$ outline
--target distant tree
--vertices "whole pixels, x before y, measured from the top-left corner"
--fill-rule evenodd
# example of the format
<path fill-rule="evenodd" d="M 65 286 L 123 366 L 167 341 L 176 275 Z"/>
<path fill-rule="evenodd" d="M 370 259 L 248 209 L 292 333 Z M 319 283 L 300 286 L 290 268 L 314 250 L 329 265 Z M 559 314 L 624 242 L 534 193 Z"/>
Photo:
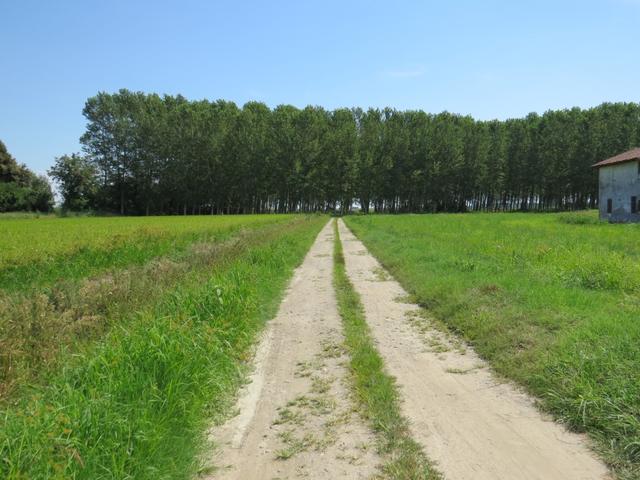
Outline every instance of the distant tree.
<path fill-rule="evenodd" d="M 142 113 L 144 95 L 140 93 L 135 94 L 122 88 L 117 94 L 100 93 L 86 102 L 83 112 L 88 121 L 87 130 L 80 138 L 85 150 L 91 155 L 101 173 L 101 186 L 103 198 L 111 202 L 107 207 L 117 209 L 121 215 L 129 212 L 137 182 L 136 174 L 144 146 L 139 126 Z"/>
<path fill-rule="evenodd" d="M 95 203 L 102 209 L 130 213 L 227 213 L 325 211 L 340 207 L 345 213 L 356 201 L 364 211 L 413 212 L 485 210 L 545 210 L 579 208 L 597 205 L 597 175 L 591 164 L 637 145 L 640 140 L 640 105 L 635 103 L 604 104 L 587 110 L 575 109 L 532 114 L 520 119 L 477 121 L 470 117 L 448 113 L 432 114 L 420 111 L 341 109 L 329 111 L 317 106 L 298 108 L 284 104 L 273 109 L 259 102 L 249 102 L 240 108 L 230 101 L 190 101 L 181 96 L 160 96 L 122 90 L 113 94 L 101 93 L 87 100 L 83 113 L 89 122 L 81 141 L 99 180 Z M 0 160 L 0 179 L 20 177 L 20 167 L 5 154 Z"/>
<path fill-rule="evenodd" d="M 9 154 L 4 143 L 0 141 L 0 212 L 19 211 L 35 211 L 46 212 L 50 211 L 53 205 L 53 194 L 49 183 L 46 177 L 36 175 L 24 165 L 18 164 L 14 158 Z"/>
<path fill-rule="evenodd" d="M 10 155 L 4 143 L 0 140 L 0 182 L 12 182 L 17 180 L 19 176 L 20 172 L 20 167 L 17 163 L 15 159 Z"/>
<path fill-rule="evenodd" d="M 26 188 L 25 201 L 21 210 L 37 211 L 42 212 L 49 212 L 53 208 L 54 198 L 50 183 L 46 177 L 42 175 L 37 175 L 28 170 L 29 181 Z"/>
<path fill-rule="evenodd" d="M 322 180 L 325 184 L 323 188 L 328 208 L 335 209 L 338 204 L 344 214 L 349 211 L 355 194 L 355 180 L 357 160 L 357 128 L 355 119 L 352 111 L 347 109 L 338 109 L 328 113 L 328 130 L 323 139 L 322 163 L 320 167 Z"/>
<path fill-rule="evenodd" d="M 356 108 L 354 115 L 358 129 L 357 141 L 358 153 L 356 159 L 355 186 L 355 196 L 357 197 L 363 212 L 368 213 L 372 201 L 376 199 L 381 181 L 382 172 L 376 167 L 380 157 L 382 134 L 382 120 L 380 111 L 371 109 L 366 112 Z"/>
<path fill-rule="evenodd" d="M 272 191 L 273 195 L 270 199 L 275 210 L 281 213 L 293 210 L 294 198 L 298 183 L 300 179 L 296 174 L 295 147 L 296 143 L 295 132 L 295 125 L 300 112 L 296 107 L 289 105 L 280 105 L 274 109 L 270 117 L 269 136 L 269 147 L 271 174 L 273 184 Z"/>
<path fill-rule="evenodd" d="M 64 210 L 81 211 L 95 207 L 95 202 L 97 190 L 96 168 L 85 157 L 75 153 L 70 155 L 66 155 L 56 158 L 54 166 L 50 168 L 48 172 L 49 176 L 53 178 L 59 186 L 63 201 L 62 206 Z"/>
<path fill-rule="evenodd" d="M 0 212 L 23 211 L 32 211 L 47 212 L 51 210 L 53 206 L 53 194 L 49 183 L 46 177 L 37 175 L 32 172 L 27 170 L 21 172 L 22 178 L 21 182 L 0 182 Z"/>

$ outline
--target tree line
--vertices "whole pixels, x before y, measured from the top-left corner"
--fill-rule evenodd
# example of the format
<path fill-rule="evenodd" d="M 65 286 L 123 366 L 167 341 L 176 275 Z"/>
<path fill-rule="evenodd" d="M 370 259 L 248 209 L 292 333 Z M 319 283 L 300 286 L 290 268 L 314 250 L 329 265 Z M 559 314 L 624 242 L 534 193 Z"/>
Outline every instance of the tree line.
<path fill-rule="evenodd" d="M 43 176 L 38 176 L 23 164 L 19 164 L 8 151 L 4 143 L 0 140 L 0 212 L 27 211 L 34 211 L 47 212 L 52 209 L 54 201 L 53 194 L 48 179 Z"/>
<path fill-rule="evenodd" d="M 88 126 L 81 138 L 83 154 L 66 155 L 57 159 L 49 174 L 59 183 L 65 206 L 71 209 L 87 208 L 127 214 L 176 214 L 347 211 L 355 207 L 367 212 L 438 212 L 579 209 L 597 205 L 597 175 L 590 165 L 640 144 L 640 103 L 606 103 L 590 109 L 571 108 L 502 121 L 483 121 L 446 112 L 437 114 L 390 109 L 326 109 L 312 105 L 301 109 L 285 104 L 272 109 L 260 102 L 250 102 L 241 107 L 229 101 L 190 101 L 181 96 L 164 96 L 121 90 L 115 94 L 101 93 L 88 99 L 83 111 Z"/>

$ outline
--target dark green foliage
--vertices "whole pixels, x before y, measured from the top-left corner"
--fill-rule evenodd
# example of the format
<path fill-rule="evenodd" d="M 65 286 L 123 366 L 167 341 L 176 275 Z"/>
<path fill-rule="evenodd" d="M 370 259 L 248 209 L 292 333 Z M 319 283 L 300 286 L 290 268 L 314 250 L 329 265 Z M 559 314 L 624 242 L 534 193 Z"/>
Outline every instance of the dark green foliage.
<path fill-rule="evenodd" d="M 93 208 L 95 203 L 97 188 L 96 171 L 93 165 L 88 160 L 88 159 L 77 154 L 65 155 L 56 158 L 54 166 L 49 169 L 48 174 L 59 184 L 61 193 L 63 200 L 62 206 L 64 210 L 81 211 Z"/>
<path fill-rule="evenodd" d="M 89 122 L 82 141 L 98 173 L 98 207 L 122 213 L 245 213 L 340 210 L 343 214 L 359 203 L 363 211 L 416 212 L 484 210 L 546 210 L 594 207 L 597 203 L 597 178 L 591 164 L 640 144 L 640 104 L 630 103 L 606 104 L 588 110 L 570 109 L 502 121 L 480 121 L 446 112 L 434 115 L 419 111 L 340 109 L 333 111 L 311 106 L 301 109 L 284 105 L 271 110 L 263 103 L 249 102 L 240 109 L 232 102 L 187 101 L 184 97 L 149 95 L 122 90 L 115 94 L 101 93 L 87 101 L 84 112 Z"/>
<path fill-rule="evenodd" d="M 25 211 L 32 211 L 47 212 L 51 210 L 53 205 L 53 194 L 48 181 L 45 177 L 36 175 L 24 165 L 19 165 L 16 161 L 8 152 L 4 143 L 0 141 L 0 212 Z"/>
<path fill-rule="evenodd" d="M 0 182 L 4 183 L 15 182 L 20 180 L 21 169 L 13 157 L 8 152 L 4 143 L 0 140 Z"/>

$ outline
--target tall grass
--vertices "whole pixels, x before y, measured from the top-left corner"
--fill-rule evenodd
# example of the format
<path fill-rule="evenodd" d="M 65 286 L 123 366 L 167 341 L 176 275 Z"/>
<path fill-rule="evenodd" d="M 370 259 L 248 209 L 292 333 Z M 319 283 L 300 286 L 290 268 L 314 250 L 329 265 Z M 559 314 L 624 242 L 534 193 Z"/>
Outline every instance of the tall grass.
<path fill-rule="evenodd" d="M 471 215 L 423 215 L 349 217 L 347 223 L 381 261 L 418 300 L 452 330 L 464 336 L 498 373 L 517 381 L 541 400 L 541 405 L 574 430 L 589 432 L 603 456 L 620 478 L 640 478 L 640 227 L 636 225 L 612 225 L 595 221 L 568 221 L 564 214 L 475 214 Z"/>
<path fill-rule="evenodd" d="M 205 430 L 209 422 L 224 415 L 243 376 L 250 346 L 266 320 L 274 314 L 285 284 L 293 269 L 300 262 L 324 222 L 324 218 L 313 217 L 287 224 L 275 235 L 223 256 L 205 278 L 200 275 L 189 275 L 154 305 L 132 313 L 101 340 L 67 358 L 63 367 L 52 374 L 49 379 L 24 392 L 0 413 L 0 478 L 157 479 L 191 478 L 199 469 L 198 454 L 205 445 Z"/>
<path fill-rule="evenodd" d="M 143 265 L 135 265 L 122 269 L 111 268 L 109 272 L 82 281 L 68 278 L 41 289 L 32 288 L 9 292 L 0 290 L 0 400 L 13 391 L 16 384 L 37 381 L 36 377 L 44 375 L 59 362 L 63 351 L 73 352 L 82 345 L 98 338 L 113 325 L 128 317 L 130 313 L 159 301 L 164 294 L 187 276 L 206 277 L 214 266 L 227 256 L 236 254 L 252 242 L 265 241 L 277 235 L 278 230 L 299 219 L 290 216 L 285 222 L 250 223 L 241 228 L 228 228 L 211 234 L 206 241 L 199 241 L 163 257 L 155 258 Z"/>

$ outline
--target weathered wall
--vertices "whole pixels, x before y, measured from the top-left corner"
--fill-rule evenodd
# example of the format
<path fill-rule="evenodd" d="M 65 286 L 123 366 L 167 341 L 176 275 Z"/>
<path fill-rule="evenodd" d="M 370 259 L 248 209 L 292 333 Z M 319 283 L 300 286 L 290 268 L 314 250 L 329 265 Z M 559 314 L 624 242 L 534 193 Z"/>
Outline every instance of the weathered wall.
<path fill-rule="evenodd" d="M 631 196 L 637 196 L 640 200 L 640 180 L 638 172 L 638 162 L 633 161 L 599 168 L 599 204 L 600 218 L 609 220 L 615 222 L 640 222 L 640 213 L 631 214 Z M 607 213 L 607 199 L 612 199 L 613 206 L 611 215 Z"/>

